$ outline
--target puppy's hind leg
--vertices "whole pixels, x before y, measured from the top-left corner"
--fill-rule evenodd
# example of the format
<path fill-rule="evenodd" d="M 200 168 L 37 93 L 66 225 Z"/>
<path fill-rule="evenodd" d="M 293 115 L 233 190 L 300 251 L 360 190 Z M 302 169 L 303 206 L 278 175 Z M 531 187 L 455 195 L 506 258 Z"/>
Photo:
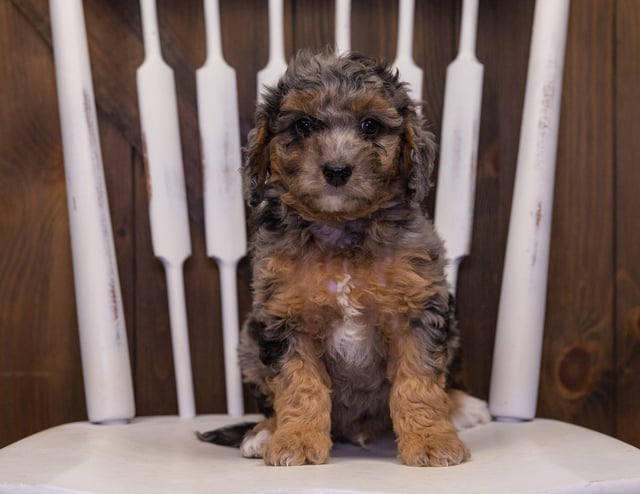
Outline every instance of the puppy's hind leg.
<path fill-rule="evenodd" d="M 240 446 L 242 456 L 246 458 L 264 458 L 264 453 L 266 446 L 276 429 L 276 422 L 275 417 L 270 417 L 257 424 L 253 429 L 246 434 Z"/>
<path fill-rule="evenodd" d="M 458 431 L 474 427 L 491 421 L 491 416 L 488 407 L 487 402 L 458 389 L 449 389 L 448 394 L 451 404 L 450 419 Z"/>
<path fill-rule="evenodd" d="M 196 434 L 197 438 L 201 441 L 223 446 L 240 447 L 244 439 L 249 432 L 258 425 L 254 422 L 244 422 L 204 432 L 197 431 Z"/>

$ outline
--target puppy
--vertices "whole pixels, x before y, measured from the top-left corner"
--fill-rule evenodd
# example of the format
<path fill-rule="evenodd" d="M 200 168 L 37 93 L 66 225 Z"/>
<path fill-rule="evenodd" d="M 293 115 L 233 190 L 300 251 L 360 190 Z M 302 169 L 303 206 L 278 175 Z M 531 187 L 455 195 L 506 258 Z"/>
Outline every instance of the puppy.
<path fill-rule="evenodd" d="M 427 466 L 456 465 L 469 458 L 469 452 L 456 433 L 451 414 L 463 411 L 459 420 L 468 426 L 489 420 L 485 404 L 457 390 L 449 397 L 451 365 L 458 349 L 458 334 L 445 275 L 443 246 L 421 206 L 431 186 L 429 178 L 434 162 L 434 143 L 396 71 L 369 58 L 355 54 L 339 55 L 329 51 L 318 54 L 300 52 L 276 86 L 267 88 L 257 109 L 255 127 L 250 133 L 245 168 L 245 196 L 252 210 L 250 218 L 253 277 L 253 307 L 240 335 L 239 359 L 245 381 L 253 387 L 266 418 L 246 434 L 241 445 L 243 456 L 263 458 L 268 465 L 322 464 L 328 462 L 332 441 L 347 441 L 362 445 L 391 430 L 396 433 L 399 458 L 408 465 Z M 471 405 L 473 418 L 463 410 Z"/>

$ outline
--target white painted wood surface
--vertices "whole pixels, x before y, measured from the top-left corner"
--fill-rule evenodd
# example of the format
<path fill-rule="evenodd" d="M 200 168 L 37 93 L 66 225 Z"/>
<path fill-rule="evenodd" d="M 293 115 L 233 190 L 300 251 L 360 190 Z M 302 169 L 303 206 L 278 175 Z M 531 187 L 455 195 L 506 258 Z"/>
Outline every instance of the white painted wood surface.
<path fill-rule="evenodd" d="M 135 416 L 134 400 L 125 323 L 101 153 L 82 2 L 78 0 L 59 1 L 50 0 L 50 13 L 64 157 L 76 300 L 86 400 L 89 420 L 104 423 L 125 421 Z"/>
<path fill-rule="evenodd" d="M 461 260 L 470 253 L 475 197 L 478 141 L 480 124 L 483 80 L 483 67 L 475 57 L 478 0 L 463 0 L 463 7 L 458 56 L 447 68 L 443 113 L 442 131 L 434 223 L 437 231 L 444 240 L 448 258 L 447 277 L 452 293 L 456 293 L 458 271 Z"/>
<path fill-rule="evenodd" d="M 204 0 L 207 47 L 207 58 L 204 65 L 196 71 L 196 80 L 198 104 L 198 113 L 203 161 L 205 228 L 207 255 L 216 259 L 219 269 L 222 310 L 222 322 L 225 368 L 225 377 L 228 413 L 233 416 L 241 416 L 244 412 L 241 377 L 237 357 L 239 326 L 237 294 L 237 262 L 247 254 L 246 224 L 242 191 L 240 130 L 238 108 L 237 84 L 235 71 L 225 62 L 222 49 L 218 0 Z"/>
<path fill-rule="evenodd" d="M 446 467 L 408 467 L 399 463 L 393 439 L 363 448 L 347 445 L 335 445 L 329 464 L 297 467 L 267 467 L 262 461 L 241 458 L 238 449 L 216 446 L 198 441 L 193 433 L 234 423 L 234 419 L 221 416 L 200 416 L 188 421 L 170 417 L 150 417 L 138 419 L 126 426 L 100 427 L 85 423 L 68 424 L 44 432 L 0 450 L 0 493 L 5 494 L 97 493 L 104 494 L 148 493 L 159 494 L 191 493 L 258 494 L 422 494 L 426 492 L 475 494 L 556 493 L 637 494 L 640 490 L 640 450 L 609 437 L 580 427 L 549 420 L 537 420 L 525 423 L 490 423 L 460 433 L 472 454 L 471 460 L 458 466 Z"/>
<path fill-rule="evenodd" d="M 536 0 L 531 46 L 513 197 L 498 315 L 489 403 L 492 415 L 499 418 L 529 420 L 535 416 L 537 400 L 544 326 L 549 252 L 557 145 L 566 37 L 570 0 Z"/>
<path fill-rule="evenodd" d="M 238 300 L 237 291 L 237 261 L 219 260 L 218 262 L 221 292 L 223 335 L 223 349 L 225 361 L 225 378 L 227 405 L 227 413 L 233 417 L 241 417 L 244 413 L 242 378 L 238 358 L 239 330 Z"/>
<path fill-rule="evenodd" d="M 257 100 L 260 101 L 261 94 L 265 86 L 271 86 L 276 84 L 281 75 L 286 71 L 287 65 L 285 58 L 284 47 L 283 4 L 283 0 L 269 0 L 269 4 L 268 8 L 269 14 L 269 58 L 266 66 L 257 73 Z"/>
<path fill-rule="evenodd" d="M 399 10 L 398 33 L 396 57 L 393 64 L 399 71 L 401 80 L 409 83 L 408 91 L 411 98 L 417 102 L 421 102 L 422 98 L 423 75 L 423 71 L 415 62 L 413 56 L 414 27 L 415 17 L 415 5 L 414 0 L 399 0 Z"/>
<path fill-rule="evenodd" d="M 141 0 L 145 58 L 136 75 L 148 193 L 151 233 L 154 255 L 160 259 L 166 271 L 173 354 L 179 413 L 182 418 L 191 418 L 195 416 L 195 409 L 184 285 L 182 270 L 184 261 L 191 255 L 191 248 L 184 173 L 182 160 L 177 101 L 173 71 L 162 59 L 155 0 Z"/>
<path fill-rule="evenodd" d="M 351 51 L 351 31 L 350 27 L 351 17 L 351 0 L 335 0 L 335 42 L 337 53 L 345 53 Z"/>

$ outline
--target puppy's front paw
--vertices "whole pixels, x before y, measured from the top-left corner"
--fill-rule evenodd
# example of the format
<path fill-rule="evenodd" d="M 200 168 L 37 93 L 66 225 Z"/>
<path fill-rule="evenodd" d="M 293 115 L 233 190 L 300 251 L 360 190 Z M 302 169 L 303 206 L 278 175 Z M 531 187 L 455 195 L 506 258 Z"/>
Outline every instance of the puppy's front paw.
<path fill-rule="evenodd" d="M 297 431 L 276 431 L 267 444 L 264 453 L 265 464 L 279 466 L 291 466 L 309 464 L 322 464 L 327 463 L 332 443 L 328 435 L 321 433 L 301 433 Z"/>
<path fill-rule="evenodd" d="M 398 444 L 399 455 L 402 462 L 410 466 L 450 466 L 459 464 L 468 459 L 470 456 L 469 450 L 459 438 L 455 432 L 443 432 L 422 436 L 418 435 L 400 440 Z"/>

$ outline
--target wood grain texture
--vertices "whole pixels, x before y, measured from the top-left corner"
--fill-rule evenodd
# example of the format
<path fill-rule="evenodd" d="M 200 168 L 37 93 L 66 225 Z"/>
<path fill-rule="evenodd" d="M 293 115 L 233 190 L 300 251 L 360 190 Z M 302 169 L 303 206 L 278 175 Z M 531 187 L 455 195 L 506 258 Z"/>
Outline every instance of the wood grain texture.
<path fill-rule="evenodd" d="M 429 129 L 439 138 L 442 118 L 442 112 L 446 74 L 446 69 L 457 53 L 458 39 L 459 13 L 456 8 L 456 3 L 446 0 L 430 1 L 416 1 L 415 6 L 414 43 L 414 60 L 424 70 L 423 91 L 422 97 L 423 103 L 423 114 L 427 120 Z M 435 199 L 435 193 L 430 199 Z"/>
<path fill-rule="evenodd" d="M 633 444 L 640 445 L 640 423 L 638 419 L 640 407 L 640 221 L 640 168 L 638 164 L 640 157 L 640 125 L 638 117 L 638 103 L 640 99 L 640 34 L 638 30 L 640 23 L 640 3 L 634 0 L 624 0 L 617 3 L 616 21 L 615 88 L 616 170 L 615 194 L 616 298 L 615 304 L 617 328 L 615 340 L 617 380 L 614 393 L 617 398 L 617 436 Z"/>
<path fill-rule="evenodd" d="M 415 7 L 414 44 L 414 59 L 417 65 L 423 68 L 422 111 L 427 123 L 427 127 L 439 143 L 444 101 L 444 91 L 447 67 L 454 58 L 457 50 L 457 41 L 456 30 L 459 23 L 455 2 L 439 1 L 416 2 Z M 435 193 L 431 193 L 426 199 L 426 205 L 429 216 L 433 218 L 435 203 Z M 436 185 L 438 174 L 438 161 L 431 181 Z"/>
<path fill-rule="evenodd" d="M 334 31 L 335 17 L 334 3 L 330 0 L 317 0 L 313 2 L 309 2 L 304 0 L 291 1 L 291 38 L 292 52 L 294 53 L 303 48 L 309 48 L 315 50 L 319 50 L 328 47 L 333 48 L 335 43 Z"/>
<path fill-rule="evenodd" d="M 640 6 L 636 0 L 583 0 L 572 3 L 558 160 L 546 335 L 539 414 L 590 426 L 640 446 L 640 262 L 637 191 L 640 187 L 637 108 L 640 101 Z M 0 3 L 0 217 L 0 446 L 40 429 L 86 416 L 81 378 L 64 180 L 47 0 L 11 0 Z M 84 0 L 105 170 L 133 366 L 138 414 L 174 414 L 177 410 L 164 271 L 152 254 L 134 72 L 143 61 L 139 4 L 128 0 Z M 477 53 L 485 69 L 474 230 L 471 255 L 460 269 L 458 311 L 464 346 L 464 375 L 471 390 L 486 399 L 523 104 L 534 0 L 484 0 L 480 2 Z M 193 254 L 184 267 L 197 413 L 224 412 L 225 404 L 218 273 L 214 262 L 206 257 L 204 245 L 200 152 L 194 73 L 206 56 L 201 0 L 158 0 L 163 56 L 175 72 Z M 220 0 L 224 57 L 237 73 L 242 144 L 253 125 L 257 72 L 266 64 L 269 52 L 266 0 Z M 423 97 L 430 128 L 439 135 L 446 68 L 457 50 L 461 1 L 416 0 L 414 59 L 425 72 Z M 398 4 L 385 0 L 352 0 L 352 48 L 391 61 L 395 58 Z M 285 46 L 287 58 L 302 47 L 319 48 L 334 42 L 334 1 L 284 0 Z M 246 259 L 239 266 L 239 311 L 242 317 L 250 306 L 250 268 Z"/>
<path fill-rule="evenodd" d="M 615 432 L 615 410 L 613 344 L 614 340 L 613 301 L 613 221 L 614 133 L 612 124 L 602 124 L 613 121 L 613 69 L 614 3 L 589 0 L 572 4 L 568 33 L 557 163 L 545 333 L 538 414 L 581 424 L 609 434 Z"/>
<path fill-rule="evenodd" d="M 261 0 L 248 0 L 239 2 L 234 0 L 220 0 L 220 13 L 222 25 L 223 48 L 226 61 L 235 69 L 238 86 L 239 108 L 242 145 L 246 145 L 246 137 L 249 131 L 253 126 L 255 105 L 257 90 L 256 73 L 266 65 L 268 58 L 268 2 Z M 285 51 L 287 46 L 285 38 Z"/>
<path fill-rule="evenodd" d="M 384 0 L 351 0 L 351 50 L 372 56 L 376 56 L 390 63 L 394 60 L 396 52 L 398 13 L 398 7 L 397 2 L 388 2 Z"/>
<path fill-rule="evenodd" d="M 12 4 L 3 1 L 0 5 L 0 56 L 3 60 L 0 71 L 0 446 L 51 425 L 85 417 L 71 262 L 65 187 L 53 63 L 49 48 Z"/>
<path fill-rule="evenodd" d="M 470 256 L 462 261 L 459 274 L 457 308 L 463 343 L 463 368 L 465 380 L 471 391 L 484 398 L 488 397 L 493 346 L 504 257 L 515 174 L 520 126 L 522 114 L 534 1 L 494 0 L 480 2 L 477 48 L 477 57 L 484 67 L 482 110 L 480 126 L 474 222 Z"/>

